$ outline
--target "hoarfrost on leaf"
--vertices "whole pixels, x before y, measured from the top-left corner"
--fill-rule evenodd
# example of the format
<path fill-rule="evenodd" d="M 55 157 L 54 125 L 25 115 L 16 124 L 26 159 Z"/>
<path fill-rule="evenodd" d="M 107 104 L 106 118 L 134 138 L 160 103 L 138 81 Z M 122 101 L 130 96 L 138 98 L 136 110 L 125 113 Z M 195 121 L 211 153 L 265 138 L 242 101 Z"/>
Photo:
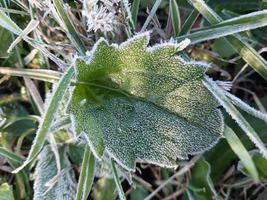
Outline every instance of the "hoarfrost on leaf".
<path fill-rule="evenodd" d="M 180 44 L 169 42 L 147 48 L 149 41 L 149 33 L 147 32 L 135 36 L 119 46 L 115 44 L 109 45 L 105 39 L 100 39 L 95 45 L 90 54 L 90 59 L 80 58 L 76 60 L 76 84 L 73 89 L 73 93 L 69 103 L 67 111 L 70 115 L 77 135 L 85 133 L 92 151 L 97 158 L 101 158 L 105 149 L 122 167 L 128 170 L 134 170 L 136 161 L 146 162 L 168 167 L 175 167 L 177 158 L 185 159 L 188 155 L 202 152 L 212 147 L 222 135 L 223 129 L 223 118 L 218 106 L 218 102 L 202 83 L 205 73 L 206 66 L 201 63 L 193 62 L 187 62 L 179 56 L 175 54 L 184 48 L 184 43 Z"/>

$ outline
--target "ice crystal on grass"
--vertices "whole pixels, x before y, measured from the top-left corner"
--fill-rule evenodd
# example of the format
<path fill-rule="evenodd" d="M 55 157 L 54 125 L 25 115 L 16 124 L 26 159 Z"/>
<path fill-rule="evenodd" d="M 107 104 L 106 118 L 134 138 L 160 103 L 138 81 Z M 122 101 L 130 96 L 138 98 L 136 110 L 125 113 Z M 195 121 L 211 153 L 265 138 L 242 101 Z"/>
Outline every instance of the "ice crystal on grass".
<path fill-rule="evenodd" d="M 77 134 L 85 133 L 91 149 L 97 158 L 101 158 L 105 149 L 122 167 L 128 170 L 135 170 L 135 161 L 141 161 L 168 167 L 175 167 L 177 158 L 185 159 L 188 155 L 202 152 L 212 147 L 222 135 L 223 129 L 223 118 L 221 112 L 217 109 L 218 103 L 211 93 L 206 89 L 202 82 L 206 67 L 199 63 L 187 62 L 175 54 L 184 48 L 184 43 L 180 44 L 167 42 L 153 47 L 147 47 L 149 40 L 149 32 L 138 35 L 119 45 L 109 45 L 106 40 L 100 39 L 95 45 L 91 52 L 90 60 L 81 58 L 76 60 L 76 84 L 67 110 L 70 114 Z"/>

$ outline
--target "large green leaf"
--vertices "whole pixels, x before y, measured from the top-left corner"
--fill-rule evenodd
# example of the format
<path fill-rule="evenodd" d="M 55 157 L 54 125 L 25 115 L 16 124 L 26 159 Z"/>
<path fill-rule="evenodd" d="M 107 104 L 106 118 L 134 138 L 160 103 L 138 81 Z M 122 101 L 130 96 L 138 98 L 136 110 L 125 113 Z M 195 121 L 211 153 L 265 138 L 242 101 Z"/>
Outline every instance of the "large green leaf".
<path fill-rule="evenodd" d="M 98 41 L 91 52 L 90 58 L 81 58 L 76 61 L 76 84 L 67 110 L 70 114 L 75 130 L 77 134 L 85 133 L 92 151 L 97 158 L 101 157 L 105 149 L 120 165 L 129 170 L 134 170 L 136 161 L 143 161 L 169 167 L 175 167 L 177 157 L 183 159 L 189 154 L 194 154 L 202 152 L 212 147 L 221 136 L 223 129 L 223 119 L 221 112 L 217 109 L 218 103 L 202 83 L 206 66 L 200 63 L 188 62 L 174 54 L 184 48 L 186 41 L 179 44 L 173 43 L 165 43 L 151 47 L 147 47 L 149 40 L 148 32 L 138 35 L 119 46 L 115 45 L 109 45 L 103 38 Z"/>

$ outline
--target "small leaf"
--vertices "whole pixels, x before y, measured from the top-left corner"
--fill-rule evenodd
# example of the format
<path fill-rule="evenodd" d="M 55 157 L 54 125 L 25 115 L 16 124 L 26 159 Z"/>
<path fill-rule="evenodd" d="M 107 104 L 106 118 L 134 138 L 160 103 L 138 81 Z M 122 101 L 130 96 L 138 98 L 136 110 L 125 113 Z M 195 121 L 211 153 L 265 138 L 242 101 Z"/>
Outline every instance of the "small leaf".
<path fill-rule="evenodd" d="M 1 185 L 0 188 L 0 200 L 14 200 L 13 191 L 11 186 L 10 186 L 6 183 L 5 183 Z"/>
<path fill-rule="evenodd" d="M 101 178 L 101 179 L 97 181 L 94 185 L 93 191 L 92 195 L 93 199 L 102 200 L 115 200 L 116 198 L 116 193 L 114 191 L 116 190 L 116 186 L 114 180 L 105 178 Z"/>
<path fill-rule="evenodd" d="M 68 159 L 65 154 L 64 149 L 60 149 L 60 155 L 61 165 L 63 169 L 60 174 L 57 174 L 57 170 L 56 161 L 55 157 L 50 147 L 51 146 L 45 146 L 39 156 L 39 160 L 37 164 L 35 174 L 36 172 L 36 177 L 34 183 L 34 200 L 57 200 L 61 199 L 68 200 L 73 200 L 75 196 L 76 188 L 76 183 L 74 182 L 75 178 L 73 169 L 71 169 L 71 165 Z"/>
<path fill-rule="evenodd" d="M 193 191 L 192 192 L 197 199 L 201 200 L 201 199 L 205 200 L 208 199 L 212 199 L 213 195 L 217 197 L 217 195 L 212 181 L 210 177 L 210 164 L 203 158 L 202 158 L 198 160 L 198 161 L 192 169 L 192 172 L 190 182 L 190 186 L 197 190 Z"/>
<path fill-rule="evenodd" d="M 118 46 L 108 44 L 106 40 L 100 39 L 96 44 L 91 52 L 90 60 L 79 58 L 76 63 L 76 83 L 70 103 L 67 110 L 70 114 L 75 130 L 77 134 L 85 133 L 92 151 L 97 158 L 101 158 L 105 149 L 120 165 L 128 170 L 134 170 L 136 160 L 152 163 L 162 166 L 175 167 L 177 157 L 184 159 L 190 154 L 197 154 L 210 148 L 218 141 L 223 131 L 223 118 L 221 112 L 217 109 L 218 103 L 213 96 L 205 87 L 202 82 L 205 71 L 205 66 L 199 63 L 187 62 L 174 53 L 184 48 L 185 42 L 178 44 L 170 42 L 152 47 L 147 47 L 149 40 L 149 33 L 143 33 Z"/>

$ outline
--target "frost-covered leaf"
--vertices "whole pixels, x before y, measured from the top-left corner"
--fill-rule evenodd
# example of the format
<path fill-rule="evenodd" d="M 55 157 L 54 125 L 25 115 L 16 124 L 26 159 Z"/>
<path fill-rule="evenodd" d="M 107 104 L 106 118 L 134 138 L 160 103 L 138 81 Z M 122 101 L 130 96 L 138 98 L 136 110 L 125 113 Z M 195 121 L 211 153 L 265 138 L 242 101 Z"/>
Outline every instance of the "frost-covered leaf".
<path fill-rule="evenodd" d="M 13 191 L 12 192 L 12 187 L 10 186 L 6 183 L 5 183 L 1 185 L 0 188 L 0 200 L 14 200 Z"/>
<path fill-rule="evenodd" d="M 184 41 L 180 44 L 168 42 L 148 48 L 149 36 L 148 32 L 136 36 L 119 46 L 115 45 L 109 45 L 106 40 L 100 39 L 90 53 L 90 58 L 79 58 L 76 62 L 76 84 L 67 110 L 70 114 L 75 130 L 77 134 L 85 133 L 91 148 L 96 157 L 100 158 L 105 150 L 122 166 L 129 170 L 134 170 L 136 161 L 143 161 L 169 167 L 175 167 L 177 157 L 184 159 L 189 154 L 194 154 L 202 152 L 212 147 L 219 139 L 223 130 L 223 118 L 221 112 L 217 109 L 218 103 L 202 83 L 205 71 L 205 65 L 194 62 L 187 62 L 175 54 L 184 48 L 188 41 Z"/>
<path fill-rule="evenodd" d="M 38 164 L 37 164 L 35 172 L 36 176 L 34 183 L 34 200 L 73 200 L 75 197 L 76 187 L 74 172 L 68 159 L 65 154 L 64 149 L 59 149 L 61 163 L 62 171 L 58 174 L 55 156 L 50 147 L 50 146 L 46 145 L 43 149 L 39 156 Z"/>

